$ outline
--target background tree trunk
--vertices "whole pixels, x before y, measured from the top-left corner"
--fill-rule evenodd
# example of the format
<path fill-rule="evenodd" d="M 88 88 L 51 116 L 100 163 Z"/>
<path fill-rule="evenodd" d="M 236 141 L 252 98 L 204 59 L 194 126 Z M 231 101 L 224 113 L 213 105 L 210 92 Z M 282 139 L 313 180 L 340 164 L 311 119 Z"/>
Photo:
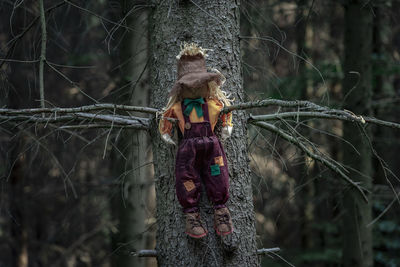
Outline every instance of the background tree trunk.
<path fill-rule="evenodd" d="M 345 8 L 345 32 L 344 45 L 345 49 L 344 60 L 344 68 L 343 93 L 345 104 L 344 108 L 350 110 L 356 114 L 371 114 L 371 108 L 372 81 L 371 72 L 372 30 L 372 12 L 370 6 L 363 1 L 355 0 L 346 1 Z M 352 188 L 344 188 L 343 205 L 344 210 L 343 217 L 343 266 L 347 267 L 368 267 L 373 265 L 372 250 L 372 228 L 366 226 L 371 220 L 371 200 L 368 204 L 362 199 L 361 195 Z M 362 129 L 363 125 L 359 125 L 345 122 L 343 131 L 344 139 L 351 143 L 354 148 L 348 145 L 343 145 L 343 163 L 353 168 L 349 176 L 355 181 L 361 183 L 364 188 L 370 191 L 372 186 L 371 151 L 367 139 L 363 131 L 368 134 L 368 129 Z"/>
<path fill-rule="evenodd" d="M 315 187 L 314 182 L 307 182 L 308 176 L 315 176 L 309 174 L 315 174 L 315 164 L 309 164 L 312 162 L 308 156 L 304 154 L 302 155 L 303 161 L 295 170 L 297 186 L 302 189 L 296 194 L 296 199 L 300 220 L 297 227 L 300 227 L 301 238 L 300 245 L 304 251 L 311 249 L 314 245 L 316 231 L 311 228 L 314 220 L 315 200 Z M 309 58 L 310 47 L 312 47 L 312 27 L 309 22 L 311 9 L 308 0 L 297 0 L 296 29 L 296 36 L 297 54 L 304 58 Z M 298 63 L 297 71 L 300 77 L 298 85 L 301 100 L 308 100 L 313 97 L 312 79 L 307 74 L 309 66 L 307 66 L 305 61 L 299 58 Z M 309 136 L 309 129 L 302 129 L 302 134 Z M 314 123 L 312 122 L 304 122 L 312 127 Z"/>
<path fill-rule="evenodd" d="M 390 26 L 390 14 L 388 14 L 392 6 L 391 1 L 386 0 L 374 7 L 374 15 L 373 48 L 374 62 L 373 67 L 374 83 L 374 99 L 379 104 L 375 106 L 374 115 L 378 118 L 385 118 L 390 121 L 395 121 L 398 114 L 395 110 L 395 104 L 389 102 L 397 97 L 393 83 L 393 75 L 391 69 L 392 60 L 390 55 L 392 30 Z M 392 149 L 394 140 L 396 140 L 396 133 L 384 127 L 374 127 L 374 146 L 377 152 L 388 165 L 391 170 L 395 171 L 398 160 L 396 150 Z M 375 179 L 374 184 L 387 184 L 387 179 L 385 176 L 385 172 L 382 167 L 381 163 L 378 159 L 374 158 L 374 167 Z M 391 174 L 387 174 L 390 178 Z"/>
<path fill-rule="evenodd" d="M 157 258 L 159 266 L 258 266 L 259 262 L 256 252 L 255 226 L 250 175 L 248 164 L 247 147 L 246 116 L 244 112 L 235 112 L 234 117 L 234 130 L 231 138 L 224 143 L 230 170 L 230 199 L 227 205 L 231 211 L 235 229 L 229 240 L 220 241 L 212 227 L 212 219 L 213 211 L 203 191 L 200 207 L 202 218 L 207 224 L 209 232 L 208 236 L 202 241 L 195 241 L 187 237 L 184 233 L 184 218 L 182 209 L 177 200 L 175 190 L 174 160 L 176 147 L 168 146 L 161 141 L 156 125 L 154 125 L 152 133 L 157 202 Z M 176 56 L 183 41 L 198 43 L 201 47 L 214 49 L 208 52 L 207 66 L 216 67 L 227 77 L 227 82 L 224 87 L 237 101 L 243 101 L 242 80 L 239 44 L 239 1 L 223 0 L 214 1 L 203 0 L 201 1 L 156 1 L 151 28 L 151 56 L 153 60 L 151 66 L 152 106 L 159 108 L 165 106 L 168 93 L 176 78 Z M 232 244 L 238 247 L 233 253 L 225 253 L 223 248 L 228 249 Z"/>
<path fill-rule="evenodd" d="M 113 238 L 113 266 L 119 267 L 130 266 L 141 267 L 145 266 L 145 259 L 131 256 L 131 252 L 146 248 L 146 203 L 149 190 L 150 166 L 146 164 L 149 160 L 149 140 L 146 132 L 124 130 L 118 133 L 118 149 L 114 150 L 112 165 L 115 179 L 119 185 L 112 198 L 112 208 L 115 218 L 118 223 L 118 231 Z M 149 87 L 146 81 L 148 77 L 147 65 L 148 57 L 148 8 L 136 8 L 144 1 L 132 1 L 120 0 L 122 12 L 121 17 L 127 16 L 126 25 L 134 30 L 124 30 L 121 34 L 122 40 L 120 50 L 118 66 L 119 72 L 119 85 L 113 94 L 115 98 L 114 103 L 118 103 L 139 106 L 149 106 Z M 135 115 L 143 116 L 141 114 L 131 113 Z"/>

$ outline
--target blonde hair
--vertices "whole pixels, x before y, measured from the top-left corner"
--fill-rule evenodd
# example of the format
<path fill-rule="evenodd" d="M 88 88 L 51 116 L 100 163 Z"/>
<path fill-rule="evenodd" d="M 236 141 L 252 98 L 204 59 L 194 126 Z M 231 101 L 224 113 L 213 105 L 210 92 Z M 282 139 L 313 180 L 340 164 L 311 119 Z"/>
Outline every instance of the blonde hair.
<path fill-rule="evenodd" d="M 206 51 L 213 51 L 210 49 L 205 49 L 201 47 L 194 43 L 187 44 L 189 43 L 184 42 L 182 47 L 182 43 L 180 46 L 181 51 L 180 52 L 176 57 L 177 61 L 178 60 L 184 55 L 188 55 L 192 56 L 200 54 L 205 58 L 209 55 L 206 54 Z"/>
<path fill-rule="evenodd" d="M 221 90 L 221 86 L 225 83 L 226 79 L 224 75 L 219 71 L 216 68 L 210 69 L 220 75 L 220 85 L 218 85 L 218 83 L 214 81 L 212 81 L 208 83 L 209 91 L 209 98 L 212 99 L 216 99 L 220 101 L 225 105 L 223 106 L 230 106 L 233 101 L 233 99 L 230 99 L 230 97 L 225 91 Z"/>

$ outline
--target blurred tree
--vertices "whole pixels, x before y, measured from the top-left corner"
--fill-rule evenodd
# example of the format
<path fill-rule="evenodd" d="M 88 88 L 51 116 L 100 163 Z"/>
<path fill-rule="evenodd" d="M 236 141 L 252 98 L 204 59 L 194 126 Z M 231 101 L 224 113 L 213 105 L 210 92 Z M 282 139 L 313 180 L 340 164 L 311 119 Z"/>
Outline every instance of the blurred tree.
<path fill-rule="evenodd" d="M 373 52 L 372 56 L 373 64 L 373 102 L 374 114 L 376 117 L 385 118 L 392 121 L 396 120 L 395 102 L 393 102 L 396 96 L 395 89 L 393 85 L 393 75 L 397 70 L 390 55 L 393 48 L 391 42 L 392 31 L 390 23 L 391 16 L 390 11 L 392 4 L 389 0 L 375 2 L 374 9 L 373 46 Z M 377 153 L 381 158 L 381 160 L 375 157 L 374 160 L 374 170 L 375 184 L 386 184 L 391 181 L 392 175 L 385 168 L 394 170 L 397 163 L 397 151 L 392 149 L 394 140 L 396 140 L 396 136 L 394 132 L 382 127 L 374 127 L 374 145 Z"/>
<path fill-rule="evenodd" d="M 104 136 L 104 132 L 76 133 L 55 127 L 50 123 L 44 127 L 37 125 L 30 126 L 4 122 L 0 126 L 1 163 L 0 180 L 1 184 L 0 203 L 0 266 L 105 266 L 109 252 L 108 221 L 107 191 L 109 183 L 105 179 L 108 175 L 100 156 L 104 150 L 104 145 L 95 142 Z M 106 63 L 101 56 L 94 56 L 93 50 L 100 54 L 101 41 L 104 37 L 100 20 L 88 18 L 83 11 L 89 8 L 99 13 L 104 7 L 104 2 L 92 1 L 85 1 L 80 10 L 66 3 L 44 1 L 47 23 L 47 61 L 44 69 L 46 106 L 54 105 L 67 106 L 88 104 L 101 96 L 104 86 Z M 39 1 L 0 1 L 0 32 L 1 75 L 7 74 L 7 89 L 0 84 L 0 107 L 24 108 L 37 106 L 39 97 L 36 62 L 39 57 L 37 50 L 40 45 Z M 64 77 L 79 81 L 79 83 L 65 81 Z M 88 99 L 79 93 L 82 87 Z"/>
<path fill-rule="evenodd" d="M 370 3 L 360 0 L 349 0 L 344 3 L 345 15 L 344 60 L 343 67 L 344 71 L 343 88 L 343 96 L 344 108 L 358 114 L 371 115 L 372 78 L 371 65 L 373 15 L 371 10 Z M 343 229 L 342 233 L 343 241 L 343 266 L 348 267 L 368 267 L 373 266 L 372 253 L 372 229 L 366 225 L 371 221 L 371 197 L 368 204 L 356 191 L 351 188 L 345 188 L 343 194 Z M 372 191 L 372 182 L 371 151 L 368 139 L 370 136 L 369 129 L 360 124 L 356 124 L 344 122 L 343 136 L 351 145 L 343 144 L 343 163 L 347 166 L 351 166 L 350 176 L 354 181 L 358 182 L 368 191 Z"/>
<path fill-rule="evenodd" d="M 118 190 L 113 190 L 111 198 L 112 202 L 111 208 L 114 218 L 118 221 L 117 230 L 113 237 L 113 266 L 133 266 L 142 267 L 146 265 L 144 259 L 132 256 L 132 252 L 145 248 L 146 244 L 146 220 L 147 216 L 146 209 L 151 174 L 149 166 L 149 141 L 146 132 L 129 130 L 119 131 L 117 137 L 117 149 L 113 149 L 111 167 L 113 169 L 114 179 L 118 184 Z M 148 8 L 141 7 L 147 2 L 142 0 L 131 1 L 121 0 L 119 4 L 122 14 L 115 16 L 125 18 L 125 25 L 131 29 L 120 29 L 118 38 L 120 42 L 118 58 L 114 58 L 117 71 L 118 85 L 115 90 L 110 92 L 111 102 L 121 104 L 139 106 L 148 106 L 149 102 L 148 69 L 147 71 L 148 53 Z M 134 117 L 139 114 L 131 113 Z"/>

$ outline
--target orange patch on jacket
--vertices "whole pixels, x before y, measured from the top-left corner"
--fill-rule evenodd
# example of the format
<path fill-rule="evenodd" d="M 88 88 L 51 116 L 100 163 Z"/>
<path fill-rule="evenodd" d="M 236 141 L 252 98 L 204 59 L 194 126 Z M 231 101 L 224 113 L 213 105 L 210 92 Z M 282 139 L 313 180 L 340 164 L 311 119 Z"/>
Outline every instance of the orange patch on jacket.
<path fill-rule="evenodd" d="M 224 164 L 223 157 L 221 156 L 217 156 L 219 157 L 215 157 L 215 164 L 219 165 L 220 167 L 223 166 L 224 166 Z"/>
<path fill-rule="evenodd" d="M 190 181 L 187 181 L 183 183 L 185 188 L 188 192 L 193 191 L 191 190 L 195 189 L 195 185 L 192 180 L 188 180 Z"/>

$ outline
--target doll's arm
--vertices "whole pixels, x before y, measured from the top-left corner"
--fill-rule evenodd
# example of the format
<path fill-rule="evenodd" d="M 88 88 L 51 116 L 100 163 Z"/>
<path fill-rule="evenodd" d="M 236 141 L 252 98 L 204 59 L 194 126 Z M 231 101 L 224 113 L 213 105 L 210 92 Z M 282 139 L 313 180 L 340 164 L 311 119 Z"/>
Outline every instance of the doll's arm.
<path fill-rule="evenodd" d="M 223 141 L 230 137 L 232 132 L 233 128 L 232 126 L 226 126 L 222 128 L 221 134 L 221 138 Z"/>
<path fill-rule="evenodd" d="M 166 133 L 166 134 L 161 135 L 162 140 L 167 143 L 172 145 L 176 145 L 176 144 L 172 139 L 170 135 Z"/>
<path fill-rule="evenodd" d="M 223 102 L 215 98 L 214 98 L 210 100 L 211 103 L 209 107 L 217 112 L 220 119 L 221 119 L 222 123 L 221 139 L 223 140 L 227 139 L 231 135 L 233 127 L 232 120 L 232 114 L 231 112 L 224 114 L 220 114 L 220 112 L 223 108 L 224 106 Z"/>
<path fill-rule="evenodd" d="M 171 121 L 167 119 L 174 119 L 177 117 L 176 116 L 172 107 L 163 113 L 163 114 L 159 124 L 159 131 L 161 135 L 162 140 L 167 143 L 172 145 L 176 145 L 171 136 L 172 136 L 172 129 L 173 125 Z"/>
<path fill-rule="evenodd" d="M 224 140 L 225 140 L 230 137 L 233 129 L 232 118 L 232 114 L 230 111 L 229 113 L 221 115 L 222 125 L 223 126 L 221 134 L 221 139 Z"/>

